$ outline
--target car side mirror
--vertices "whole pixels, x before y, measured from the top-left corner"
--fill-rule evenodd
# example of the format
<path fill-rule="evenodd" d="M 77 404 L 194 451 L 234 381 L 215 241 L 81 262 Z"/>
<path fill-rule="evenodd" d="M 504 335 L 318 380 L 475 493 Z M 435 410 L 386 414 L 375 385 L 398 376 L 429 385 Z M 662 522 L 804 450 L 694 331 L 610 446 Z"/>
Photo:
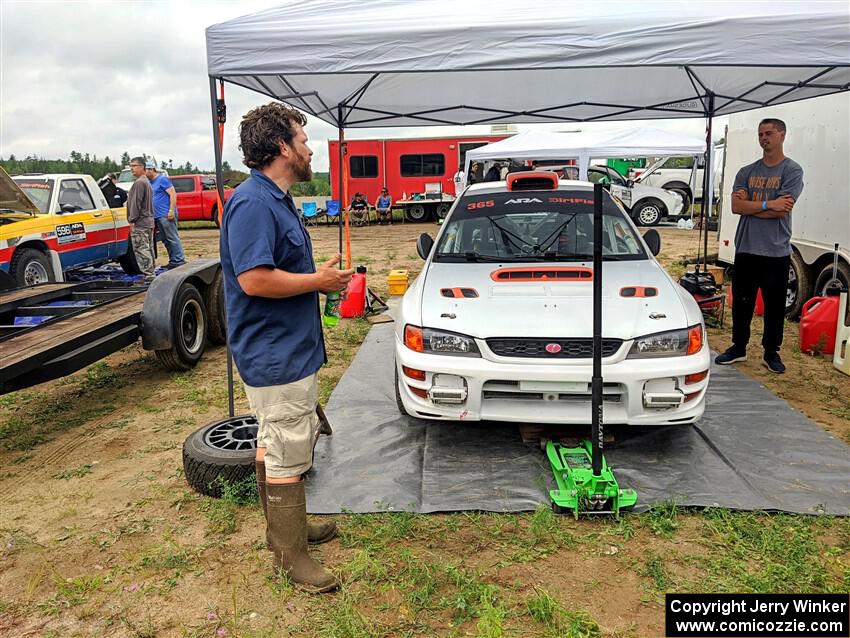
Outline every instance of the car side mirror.
<path fill-rule="evenodd" d="M 634 186 L 635 182 L 635 181 L 631 179 L 627 179 L 629 180 L 626 180 L 626 187 L 631 188 Z"/>
<path fill-rule="evenodd" d="M 661 246 L 661 240 L 660 235 L 656 229 L 649 229 L 643 236 L 643 238 L 653 256 L 657 256 L 659 254 Z"/>
<path fill-rule="evenodd" d="M 60 204 L 60 213 L 73 213 L 77 211 L 78 207 L 72 204 L 66 204 Z"/>
<path fill-rule="evenodd" d="M 422 233 L 417 240 L 416 246 L 417 252 L 422 259 L 426 260 L 434 244 L 434 240 L 426 233 Z"/>

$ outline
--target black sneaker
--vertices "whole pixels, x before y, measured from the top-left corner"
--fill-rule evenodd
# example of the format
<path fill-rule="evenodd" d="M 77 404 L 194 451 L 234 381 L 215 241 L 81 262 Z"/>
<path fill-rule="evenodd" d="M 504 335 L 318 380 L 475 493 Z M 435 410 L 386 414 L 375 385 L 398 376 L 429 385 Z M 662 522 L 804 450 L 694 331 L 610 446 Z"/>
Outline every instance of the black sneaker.
<path fill-rule="evenodd" d="M 717 365 L 728 365 L 737 362 L 747 361 L 746 351 L 732 346 L 723 353 L 717 356 L 714 361 Z"/>
<path fill-rule="evenodd" d="M 765 352 L 763 359 L 764 366 L 771 372 L 777 374 L 782 374 L 785 372 L 786 368 L 782 361 L 778 352 Z"/>

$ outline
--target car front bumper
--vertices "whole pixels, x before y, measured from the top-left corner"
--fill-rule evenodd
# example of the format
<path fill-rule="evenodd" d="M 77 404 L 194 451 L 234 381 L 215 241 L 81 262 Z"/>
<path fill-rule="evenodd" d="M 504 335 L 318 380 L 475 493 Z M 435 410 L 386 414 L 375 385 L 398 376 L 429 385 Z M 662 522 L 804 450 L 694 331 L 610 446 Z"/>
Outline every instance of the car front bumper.
<path fill-rule="evenodd" d="M 412 351 L 396 339 L 395 354 L 401 400 L 408 413 L 422 418 L 463 421 L 485 420 L 553 424 L 589 424 L 591 420 L 591 389 L 592 361 L 588 359 L 545 360 L 479 358 L 437 355 Z M 650 359 L 624 359 L 631 342 L 626 342 L 616 354 L 603 360 L 603 416 L 605 424 L 658 425 L 693 423 L 703 414 L 709 376 L 695 383 L 685 384 L 686 375 L 708 371 L 710 364 L 710 352 L 707 344 L 695 355 Z M 412 378 L 405 372 L 404 367 L 426 373 L 424 381 Z"/>

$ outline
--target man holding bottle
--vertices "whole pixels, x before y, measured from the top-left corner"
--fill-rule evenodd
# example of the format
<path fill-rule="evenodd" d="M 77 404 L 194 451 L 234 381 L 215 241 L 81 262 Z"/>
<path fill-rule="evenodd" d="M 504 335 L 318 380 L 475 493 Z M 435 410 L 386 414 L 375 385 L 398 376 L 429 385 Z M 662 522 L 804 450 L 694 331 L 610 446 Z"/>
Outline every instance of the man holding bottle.
<path fill-rule="evenodd" d="M 302 475 L 312 466 L 312 448 L 320 426 L 317 414 L 317 372 L 326 361 L 318 294 L 344 291 L 354 271 L 338 269 L 339 255 L 315 268 L 311 241 L 288 191 L 292 184 L 312 179 L 304 115 L 285 104 L 271 103 L 247 112 L 239 126 L 244 162 L 251 170 L 251 177 L 242 183 L 224 207 L 220 248 L 225 287 L 229 343 L 248 398 L 259 424 L 256 461 L 258 486 L 267 521 L 266 537 L 276 570 L 284 570 L 295 585 L 309 592 L 329 592 L 338 586 L 337 580 L 307 553 L 307 543 L 324 543 L 336 535 L 335 523 L 308 524 Z"/>

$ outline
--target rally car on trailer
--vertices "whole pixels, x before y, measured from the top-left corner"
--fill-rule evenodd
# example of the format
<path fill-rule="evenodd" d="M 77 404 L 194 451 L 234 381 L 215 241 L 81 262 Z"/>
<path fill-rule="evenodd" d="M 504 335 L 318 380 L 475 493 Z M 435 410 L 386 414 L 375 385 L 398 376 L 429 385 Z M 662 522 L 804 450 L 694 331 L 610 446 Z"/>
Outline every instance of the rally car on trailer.
<path fill-rule="evenodd" d="M 128 275 L 140 274 L 129 240 L 130 230 L 125 209 L 109 207 L 100 189 L 89 175 L 73 174 L 35 174 L 10 177 L 0 168 L 0 272 L 8 273 L 18 287 L 63 280 L 65 272 L 117 260 Z"/>
<path fill-rule="evenodd" d="M 416 246 L 426 264 L 403 298 L 395 327 L 396 398 L 400 412 L 425 419 L 587 424 L 591 416 L 593 244 L 593 185 L 586 182 L 559 180 L 554 173 L 527 172 L 508 175 L 507 181 L 472 185 L 463 193 L 448 215 L 435 240 L 423 233 Z M 642 238 L 626 212 L 608 193 L 603 193 L 603 294 L 602 329 L 603 401 L 606 423 L 640 425 L 693 423 L 703 413 L 709 376 L 710 357 L 702 315 L 693 297 L 677 285 L 654 258 L 660 247 L 660 236 L 652 229 Z"/>

